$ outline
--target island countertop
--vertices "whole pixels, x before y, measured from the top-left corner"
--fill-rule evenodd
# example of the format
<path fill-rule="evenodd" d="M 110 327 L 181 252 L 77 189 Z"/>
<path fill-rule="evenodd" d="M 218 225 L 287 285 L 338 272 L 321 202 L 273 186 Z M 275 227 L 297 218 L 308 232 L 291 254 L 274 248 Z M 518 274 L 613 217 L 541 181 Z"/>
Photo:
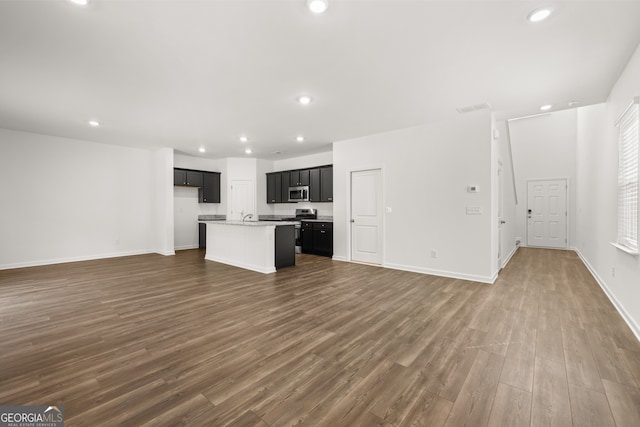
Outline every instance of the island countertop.
<path fill-rule="evenodd" d="M 275 272 L 279 268 L 295 265 L 295 222 L 252 221 L 228 220 L 214 220 L 210 221 L 199 221 L 206 225 L 206 248 L 205 259 L 267 274 Z"/>
<path fill-rule="evenodd" d="M 296 225 L 298 222 L 288 221 L 251 221 L 229 220 L 217 220 L 203 221 L 201 220 L 197 222 L 204 223 L 212 223 L 218 225 L 224 225 L 247 226 L 253 227 L 270 226 L 277 226 Z"/>

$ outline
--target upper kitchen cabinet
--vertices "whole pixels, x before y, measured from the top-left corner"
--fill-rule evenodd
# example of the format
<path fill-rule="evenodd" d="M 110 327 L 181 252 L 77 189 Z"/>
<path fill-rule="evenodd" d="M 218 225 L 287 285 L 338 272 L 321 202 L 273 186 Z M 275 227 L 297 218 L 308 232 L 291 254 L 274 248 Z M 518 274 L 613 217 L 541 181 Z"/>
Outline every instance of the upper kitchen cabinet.
<path fill-rule="evenodd" d="M 267 203 L 278 203 L 282 202 L 282 186 L 281 175 L 278 171 L 277 173 L 267 173 Z"/>
<path fill-rule="evenodd" d="M 199 171 L 180 169 L 174 169 L 174 186 L 183 186 L 198 187 L 202 187 L 203 183 L 203 172 Z"/>
<path fill-rule="evenodd" d="M 198 191 L 199 199 L 199 203 L 220 203 L 221 198 L 220 185 L 220 180 L 221 174 L 218 172 L 202 172 L 203 181 L 203 185 Z"/>
<path fill-rule="evenodd" d="M 321 201 L 321 187 L 320 168 L 310 169 L 309 201 L 314 202 Z"/>
<path fill-rule="evenodd" d="M 280 172 L 282 185 L 281 186 L 281 201 L 282 203 L 286 203 L 288 202 L 289 194 L 290 172 L 286 171 L 282 172 Z"/>
<path fill-rule="evenodd" d="M 290 186 L 294 187 L 297 186 L 310 186 L 310 172 L 307 168 L 306 170 L 300 170 L 290 171 Z"/>
<path fill-rule="evenodd" d="M 333 202 L 333 169 L 332 165 L 327 165 L 309 169 L 295 170 L 268 173 L 266 174 L 267 188 L 267 203 L 287 203 L 289 196 L 289 187 L 305 186 L 309 186 L 309 202 Z"/>
<path fill-rule="evenodd" d="M 333 167 L 331 166 L 320 168 L 320 202 L 333 202 Z"/>
<path fill-rule="evenodd" d="M 185 186 L 187 185 L 186 170 L 178 169 L 174 169 L 174 186 Z"/>

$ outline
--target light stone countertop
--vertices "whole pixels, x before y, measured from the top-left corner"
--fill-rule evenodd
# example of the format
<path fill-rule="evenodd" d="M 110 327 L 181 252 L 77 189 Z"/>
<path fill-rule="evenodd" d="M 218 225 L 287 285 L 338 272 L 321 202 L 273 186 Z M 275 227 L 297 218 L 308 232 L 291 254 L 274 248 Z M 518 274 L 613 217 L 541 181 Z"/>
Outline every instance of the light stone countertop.
<path fill-rule="evenodd" d="M 288 221 L 244 221 L 244 222 L 237 220 L 217 220 L 212 221 L 198 221 L 204 223 L 208 223 L 224 225 L 247 226 L 253 227 L 268 226 L 277 226 L 296 225 L 298 222 Z"/>

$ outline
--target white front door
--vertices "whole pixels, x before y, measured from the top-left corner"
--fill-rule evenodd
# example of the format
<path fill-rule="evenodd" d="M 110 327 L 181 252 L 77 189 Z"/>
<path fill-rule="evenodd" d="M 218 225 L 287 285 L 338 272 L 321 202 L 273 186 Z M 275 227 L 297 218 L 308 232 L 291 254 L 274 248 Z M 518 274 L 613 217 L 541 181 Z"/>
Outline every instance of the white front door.
<path fill-rule="evenodd" d="M 255 201 L 253 184 L 253 180 L 232 180 L 230 187 L 231 200 L 230 207 L 230 215 L 228 219 L 235 220 L 241 220 L 246 215 L 251 214 L 255 217 Z"/>
<path fill-rule="evenodd" d="M 564 178 L 555 180 L 536 180 L 528 181 L 528 195 L 527 218 L 528 225 L 527 238 L 527 245 L 552 248 L 566 248 L 567 244 L 567 182 Z"/>
<path fill-rule="evenodd" d="M 381 169 L 351 172 L 351 260 L 356 261 L 382 265 L 382 190 Z"/>

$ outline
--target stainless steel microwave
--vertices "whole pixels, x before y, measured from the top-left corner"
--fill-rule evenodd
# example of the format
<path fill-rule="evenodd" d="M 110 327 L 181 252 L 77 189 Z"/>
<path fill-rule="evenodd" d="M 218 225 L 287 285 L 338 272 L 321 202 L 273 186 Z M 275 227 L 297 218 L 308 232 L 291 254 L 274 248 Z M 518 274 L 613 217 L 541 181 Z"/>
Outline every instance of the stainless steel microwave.
<path fill-rule="evenodd" d="M 297 186 L 295 187 L 289 187 L 289 191 L 288 202 L 298 202 L 309 201 L 309 186 Z"/>

